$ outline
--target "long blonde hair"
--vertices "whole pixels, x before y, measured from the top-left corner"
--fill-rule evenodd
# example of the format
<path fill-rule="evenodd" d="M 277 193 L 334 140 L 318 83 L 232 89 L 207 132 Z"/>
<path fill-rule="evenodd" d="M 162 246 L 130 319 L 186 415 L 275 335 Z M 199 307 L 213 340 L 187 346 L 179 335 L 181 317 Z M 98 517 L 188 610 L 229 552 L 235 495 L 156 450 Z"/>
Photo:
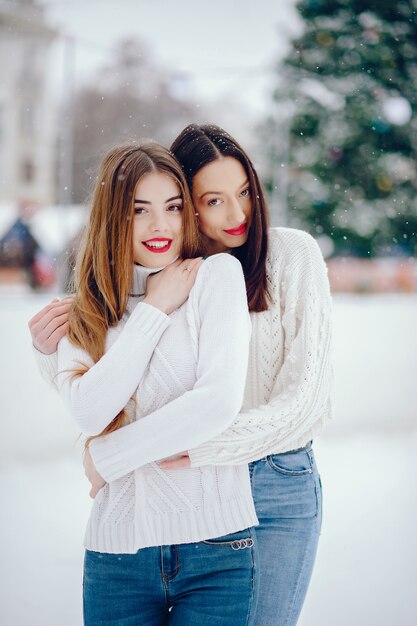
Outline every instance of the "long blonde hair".
<path fill-rule="evenodd" d="M 159 172 L 170 176 L 178 186 L 183 199 L 182 226 L 182 257 L 187 258 L 196 256 L 199 250 L 199 237 L 197 224 L 188 187 L 181 168 L 171 153 L 157 142 L 116 146 L 106 154 L 101 165 L 93 196 L 89 221 L 85 231 L 82 246 L 77 256 L 74 279 L 75 301 L 69 316 L 68 337 L 72 344 L 86 351 L 95 363 L 104 355 L 107 331 L 121 320 L 126 307 L 133 276 L 133 238 L 134 194 L 137 183 L 146 174 Z M 126 414 L 123 409 L 107 426 L 99 436 L 110 433 L 126 423 Z M 89 368 L 80 363 L 80 369 L 74 372 L 74 376 L 82 376 Z M 92 437 L 85 442 L 87 447 Z"/>

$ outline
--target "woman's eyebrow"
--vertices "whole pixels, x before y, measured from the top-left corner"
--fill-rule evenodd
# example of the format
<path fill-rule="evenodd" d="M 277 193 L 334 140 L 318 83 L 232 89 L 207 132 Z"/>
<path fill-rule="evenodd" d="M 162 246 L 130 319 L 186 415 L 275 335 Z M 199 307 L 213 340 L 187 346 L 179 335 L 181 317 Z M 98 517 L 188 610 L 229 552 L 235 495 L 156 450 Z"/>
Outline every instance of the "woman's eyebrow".
<path fill-rule="evenodd" d="M 151 205 L 152 203 L 152 202 L 140 199 L 136 199 L 135 197 L 134 202 L 134 203 Z M 174 200 L 181 199 L 182 201 L 182 197 L 181 195 L 177 195 L 167 199 L 165 202 L 166 203 L 170 202 Z"/>
<path fill-rule="evenodd" d="M 205 195 L 210 194 L 220 194 L 223 192 L 219 191 L 206 191 L 208 192 L 204 192 L 201 196 L 199 196 L 200 199 L 204 197 Z"/>
<path fill-rule="evenodd" d="M 206 191 L 200 196 L 199 197 L 200 199 L 204 197 L 205 195 L 210 194 L 215 194 L 219 195 L 223 193 L 224 192 L 218 191 Z M 240 189 L 249 183 L 249 181 L 247 178 L 238 188 Z"/>

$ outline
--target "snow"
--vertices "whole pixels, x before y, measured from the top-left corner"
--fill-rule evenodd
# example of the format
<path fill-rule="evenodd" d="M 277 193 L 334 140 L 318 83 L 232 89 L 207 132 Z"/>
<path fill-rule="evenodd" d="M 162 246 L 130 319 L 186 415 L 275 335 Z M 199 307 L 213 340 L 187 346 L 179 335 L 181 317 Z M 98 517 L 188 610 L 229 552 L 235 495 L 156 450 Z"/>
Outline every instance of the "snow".
<path fill-rule="evenodd" d="M 383 111 L 387 120 L 392 124 L 401 126 L 407 124 L 410 120 L 412 116 L 412 109 L 409 101 L 403 97 L 399 96 L 387 98 L 383 103 Z"/>
<path fill-rule="evenodd" d="M 352 625 L 369 626 L 415 626 L 414 600 L 417 577 L 416 501 L 417 387 L 415 380 L 417 357 L 415 327 L 417 295 L 351 296 L 342 295 L 334 298 L 336 395 L 335 402 L 336 417 L 314 444 L 324 488 L 324 519 L 318 557 L 311 586 L 298 626 Z M 0 623 L 11 626 L 81 626 L 82 540 L 90 506 L 87 483 L 83 475 L 78 431 L 66 414 L 57 395 L 45 385 L 38 374 L 31 351 L 27 320 L 48 301 L 46 296 L 2 293 L 0 366 L 2 374 L 0 457 L 0 487 L 2 491 L 0 590 Z"/>
<path fill-rule="evenodd" d="M 343 96 L 330 90 L 329 88 L 325 86 L 323 82 L 318 80 L 304 78 L 299 85 L 299 90 L 303 93 L 309 96 L 318 102 L 318 103 L 332 111 L 337 111 L 343 109 L 345 104 L 345 100 Z"/>

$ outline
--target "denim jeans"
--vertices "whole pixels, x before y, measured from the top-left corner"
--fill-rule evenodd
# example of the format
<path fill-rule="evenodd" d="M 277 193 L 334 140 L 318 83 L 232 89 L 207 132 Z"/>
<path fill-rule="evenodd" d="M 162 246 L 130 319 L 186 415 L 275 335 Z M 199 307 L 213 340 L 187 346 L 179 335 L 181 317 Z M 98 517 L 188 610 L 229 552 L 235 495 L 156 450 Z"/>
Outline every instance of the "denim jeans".
<path fill-rule="evenodd" d="M 225 536 L 196 543 L 145 548 L 134 554 L 111 554 L 86 551 L 84 565 L 84 622 L 86 626 L 112 625 L 119 626 L 253 626 L 253 606 L 256 601 L 258 588 L 258 569 L 255 531 L 249 528 Z"/>
<path fill-rule="evenodd" d="M 305 449 L 272 455 L 249 464 L 255 506 L 260 524 L 256 529 L 260 570 L 259 579 L 259 595 L 254 620 L 255 626 L 294 626 L 297 622 L 306 594 L 314 564 L 321 527 L 322 509 L 322 495 L 320 479 L 315 462 L 312 449 L 309 444 Z"/>

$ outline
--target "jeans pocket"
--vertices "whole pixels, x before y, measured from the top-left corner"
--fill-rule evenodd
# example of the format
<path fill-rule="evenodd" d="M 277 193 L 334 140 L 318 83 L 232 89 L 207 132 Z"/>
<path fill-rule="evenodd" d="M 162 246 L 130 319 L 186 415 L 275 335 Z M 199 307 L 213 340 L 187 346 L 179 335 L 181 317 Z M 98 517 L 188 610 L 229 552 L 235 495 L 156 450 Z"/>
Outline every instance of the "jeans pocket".
<path fill-rule="evenodd" d="M 285 476 L 304 476 L 313 473 L 314 458 L 312 450 L 305 450 L 269 455 L 266 458 L 270 467 L 277 472 Z"/>
<path fill-rule="evenodd" d="M 317 518 L 319 510 L 318 474 L 316 465 L 311 447 L 307 449 L 267 456 L 262 462 L 258 461 L 259 466 L 254 474 L 253 491 L 256 510 L 260 521 L 274 519 L 296 519 Z"/>
<path fill-rule="evenodd" d="M 234 550 L 239 550 L 247 548 L 252 548 L 254 545 L 254 532 L 252 528 L 248 528 L 243 530 L 235 532 L 222 536 L 202 541 L 202 543 L 215 546 L 224 547 Z"/>

